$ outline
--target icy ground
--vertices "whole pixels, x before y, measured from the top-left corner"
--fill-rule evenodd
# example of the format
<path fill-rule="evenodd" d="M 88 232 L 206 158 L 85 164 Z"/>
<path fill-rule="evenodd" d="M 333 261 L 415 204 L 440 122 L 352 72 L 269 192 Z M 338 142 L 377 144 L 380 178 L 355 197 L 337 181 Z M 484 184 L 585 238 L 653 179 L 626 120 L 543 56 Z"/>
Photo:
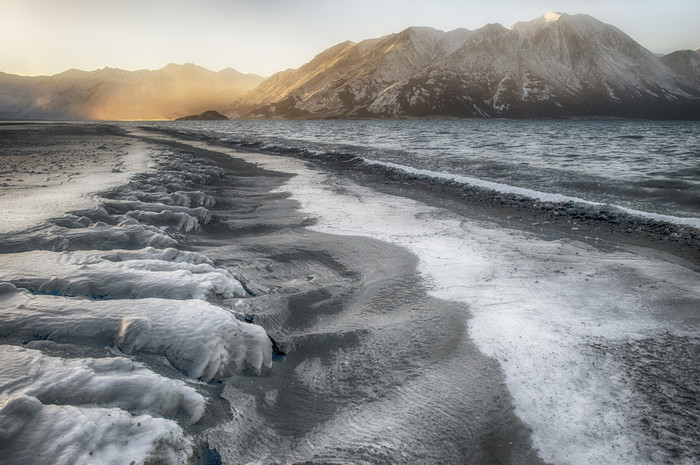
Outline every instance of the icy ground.
<path fill-rule="evenodd" d="M 1 153 L 0 178 L 0 204 L 2 204 L 3 218 L 0 222 L 0 233 L 23 230 L 64 212 L 89 207 L 95 203 L 94 193 L 124 184 L 134 172 L 145 171 L 149 160 L 149 154 L 146 146 L 136 140 L 105 144 L 98 138 L 82 140 L 80 146 L 76 147 L 72 136 L 68 133 L 61 134 L 50 141 L 42 137 L 41 128 L 31 141 L 19 140 Z M 3 132 L 2 137 L 10 138 Z"/>
<path fill-rule="evenodd" d="M 208 384 L 244 370 L 258 374 L 271 368 L 272 347 L 264 328 L 244 321 L 241 314 L 210 303 L 204 299 L 239 298 L 247 294 L 233 273 L 216 267 L 205 255 L 176 249 L 187 231 L 193 231 L 211 219 L 208 210 L 216 201 L 198 188 L 216 181 L 222 171 L 181 151 L 154 148 L 137 140 L 93 147 L 95 139 L 86 138 L 87 144 L 71 146 L 72 152 L 36 157 L 22 153 L 3 166 L 17 179 L 2 190 L 5 221 L 0 244 L 0 445 L 3 463 L 67 464 L 186 463 L 195 456 L 206 456 L 207 447 L 191 434 L 207 416 L 212 400 Z M 76 173 L 47 174 L 47 187 L 25 185 L 58 160 Z M 106 160 L 122 160 L 117 174 Z M 148 161 L 154 169 L 144 170 Z"/>

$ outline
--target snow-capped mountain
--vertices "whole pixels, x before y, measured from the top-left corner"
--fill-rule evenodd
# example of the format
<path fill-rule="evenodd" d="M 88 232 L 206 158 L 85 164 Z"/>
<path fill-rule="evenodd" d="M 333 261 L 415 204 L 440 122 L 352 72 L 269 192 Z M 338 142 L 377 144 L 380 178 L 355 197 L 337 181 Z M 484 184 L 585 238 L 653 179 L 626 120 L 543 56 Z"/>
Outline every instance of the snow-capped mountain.
<path fill-rule="evenodd" d="M 324 51 L 300 68 L 283 71 L 267 79 L 227 69 L 216 73 L 194 65 L 169 65 L 157 71 L 126 71 L 108 68 L 90 72 L 71 70 L 51 77 L 24 77 L 0 73 L 0 119 L 171 119 L 215 109 L 233 118 L 282 118 L 423 117 L 427 116 L 494 117 L 618 116 L 626 117 L 700 119 L 700 51 L 684 50 L 658 58 L 618 29 L 586 15 L 573 15 L 551 12 L 542 17 L 507 28 L 492 23 L 473 31 L 462 29 L 445 32 L 426 27 L 412 27 L 398 33 L 356 43 L 346 41 Z"/>
<path fill-rule="evenodd" d="M 217 73 L 192 64 L 179 65 L 171 64 L 159 70 L 126 71 L 118 69 L 106 68 L 90 72 L 71 70 L 53 76 L 25 77 L 0 73 L 0 119 L 89 119 L 112 120 L 147 119 L 171 119 L 215 108 L 255 87 L 264 79 L 260 76 L 243 74 L 229 68 Z"/>
<path fill-rule="evenodd" d="M 675 61 L 669 58 L 660 59 L 619 30 L 586 15 L 570 15 L 551 12 L 542 17 L 507 28 L 497 24 L 489 24 L 475 31 L 459 30 L 444 32 L 429 28 L 410 28 L 400 33 L 356 43 L 346 42 L 326 50 L 298 69 L 278 73 L 247 94 L 234 106 L 227 108 L 233 116 L 298 118 L 311 117 L 403 117 L 407 116 L 524 117 L 604 115 L 634 117 L 700 117 L 700 88 L 694 57 Z"/>

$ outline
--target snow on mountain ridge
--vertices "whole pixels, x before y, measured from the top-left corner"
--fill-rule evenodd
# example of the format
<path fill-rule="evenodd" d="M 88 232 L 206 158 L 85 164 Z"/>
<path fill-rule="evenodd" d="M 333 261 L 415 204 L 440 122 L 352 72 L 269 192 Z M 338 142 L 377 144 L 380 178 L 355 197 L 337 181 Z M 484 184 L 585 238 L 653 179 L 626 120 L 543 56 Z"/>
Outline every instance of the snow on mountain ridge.
<path fill-rule="evenodd" d="M 546 22 L 550 22 L 555 21 L 560 19 L 562 15 L 562 13 L 557 12 L 553 11 L 549 11 L 551 12 L 546 13 L 543 17 Z"/>

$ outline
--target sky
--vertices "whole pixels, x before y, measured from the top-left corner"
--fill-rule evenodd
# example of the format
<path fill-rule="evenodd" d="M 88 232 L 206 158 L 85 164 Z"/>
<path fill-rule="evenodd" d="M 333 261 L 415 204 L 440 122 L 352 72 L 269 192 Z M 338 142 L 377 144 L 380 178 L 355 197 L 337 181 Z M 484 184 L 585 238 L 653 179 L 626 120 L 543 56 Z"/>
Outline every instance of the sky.
<path fill-rule="evenodd" d="M 130 70 L 161 68 L 169 63 L 194 63 L 215 71 L 230 67 L 245 73 L 255 73 L 266 77 L 278 71 L 301 66 L 326 48 L 347 40 L 358 41 L 398 32 L 410 26 L 429 26 L 446 31 L 461 27 L 476 29 L 488 23 L 499 23 L 508 27 L 519 21 L 532 20 L 552 10 L 571 14 L 584 13 L 617 27 L 654 53 L 668 53 L 675 50 L 700 48 L 700 1 L 696 0 L 589 0 L 585 1 L 557 0 L 434 0 L 421 2 L 412 0 L 356 0 L 350 1 L 314 0 L 0 0 L 0 71 L 19 75 L 52 75 L 74 68 L 88 71 L 108 67 Z"/>

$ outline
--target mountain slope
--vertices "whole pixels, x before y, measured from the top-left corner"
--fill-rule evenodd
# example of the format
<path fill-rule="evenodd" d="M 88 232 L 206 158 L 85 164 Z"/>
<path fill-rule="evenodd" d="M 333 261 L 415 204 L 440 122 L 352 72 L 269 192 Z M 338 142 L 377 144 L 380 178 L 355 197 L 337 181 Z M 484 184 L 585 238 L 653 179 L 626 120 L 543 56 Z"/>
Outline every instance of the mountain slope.
<path fill-rule="evenodd" d="M 245 95 L 239 105 L 242 112 L 260 107 L 252 113 L 264 116 L 309 116 L 347 114 L 362 113 L 374 97 L 396 83 L 409 78 L 434 62 L 448 55 L 472 33 L 467 29 L 459 29 L 446 34 L 431 28 L 418 28 L 414 27 L 382 38 L 363 41 L 359 43 L 345 42 L 326 50 L 297 70 L 288 70 L 273 76 L 253 91 Z"/>
<path fill-rule="evenodd" d="M 118 69 L 106 68 L 90 72 L 71 70 L 49 77 L 23 77 L 0 73 L 0 119 L 89 119 L 112 120 L 154 119 L 170 119 L 181 116 L 200 113 L 238 96 L 258 85 L 264 79 L 255 75 L 245 75 L 229 68 L 217 73 L 192 64 L 179 65 L 172 64 L 155 71 L 143 70 L 131 72 Z"/>
<path fill-rule="evenodd" d="M 661 57 L 661 61 L 678 76 L 684 79 L 684 85 L 691 89 L 697 89 L 700 85 L 700 52 L 688 50 L 680 50 Z"/>
<path fill-rule="evenodd" d="M 347 42 L 327 50 L 299 69 L 279 73 L 242 97 L 235 109 L 236 114 L 248 117 L 403 117 L 408 116 L 517 117 L 588 116 L 598 115 L 634 117 L 700 117 L 700 85 L 688 77 L 685 67 L 661 60 L 616 28 L 585 15 L 571 15 L 552 12 L 532 21 L 519 23 L 508 29 L 496 24 L 487 25 L 475 31 L 459 30 L 446 33 L 428 28 L 410 28 L 400 33 L 357 43 Z"/>

